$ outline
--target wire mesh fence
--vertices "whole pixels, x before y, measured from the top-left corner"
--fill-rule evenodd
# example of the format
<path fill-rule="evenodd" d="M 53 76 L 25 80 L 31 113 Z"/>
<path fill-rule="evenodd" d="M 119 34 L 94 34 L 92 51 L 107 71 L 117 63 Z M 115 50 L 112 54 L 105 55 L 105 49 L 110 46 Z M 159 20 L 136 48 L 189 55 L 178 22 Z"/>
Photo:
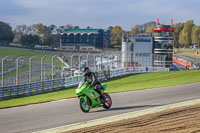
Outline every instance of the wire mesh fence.
<path fill-rule="evenodd" d="M 69 77 L 82 75 L 82 71 L 84 67 L 88 66 L 91 70 L 96 72 L 108 70 L 113 70 L 123 68 L 129 68 L 136 69 L 140 67 L 147 69 L 158 67 L 165 67 L 165 56 L 147 53 L 122 52 L 117 52 L 113 53 L 103 53 L 99 54 L 79 53 L 65 53 L 54 55 L 40 56 L 42 57 L 36 56 L 32 56 L 28 57 L 24 56 L 13 57 L 9 56 L 0 57 L 0 82 L 1 87 L 17 85 L 30 83 L 34 82 L 51 80 L 58 79 L 68 78 Z"/>

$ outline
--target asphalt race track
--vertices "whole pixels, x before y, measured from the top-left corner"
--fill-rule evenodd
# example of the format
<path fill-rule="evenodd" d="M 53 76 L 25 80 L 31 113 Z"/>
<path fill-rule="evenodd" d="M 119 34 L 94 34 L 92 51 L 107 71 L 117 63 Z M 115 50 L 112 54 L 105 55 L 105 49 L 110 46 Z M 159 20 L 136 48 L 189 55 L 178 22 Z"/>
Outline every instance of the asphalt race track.
<path fill-rule="evenodd" d="M 80 110 L 79 105 L 79 101 L 77 98 L 62 100 L 51 102 L 18 107 L 5 109 L 0 109 L 0 132 L 4 133 L 8 133 L 21 132 L 19 133 L 28 132 L 32 132 L 66 125 L 80 122 L 87 121 L 99 118 L 106 117 L 123 113 L 131 112 L 159 106 L 181 102 L 194 99 L 200 99 L 200 82 L 197 83 L 167 87 L 150 89 L 135 91 L 116 93 L 111 94 L 113 102 L 113 107 L 109 110 L 104 110 L 103 108 L 99 108 L 91 109 L 90 113 L 84 113 Z"/>

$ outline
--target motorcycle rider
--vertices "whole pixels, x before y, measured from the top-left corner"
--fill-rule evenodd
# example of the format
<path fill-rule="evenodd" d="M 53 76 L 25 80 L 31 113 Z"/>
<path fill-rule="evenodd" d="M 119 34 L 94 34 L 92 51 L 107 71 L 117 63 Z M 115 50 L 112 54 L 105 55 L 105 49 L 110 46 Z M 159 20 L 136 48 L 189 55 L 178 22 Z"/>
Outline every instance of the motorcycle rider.
<path fill-rule="evenodd" d="M 90 87 L 94 87 L 95 91 L 99 93 L 101 98 L 104 100 L 102 101 L 106 101 L 109 99 L 106 99 L 106 98 L 103 94 L 101 90 L 102 89 L 104 88 L 102 87 L 100 82 L 97 78 L 94 72 L 91 72 L 88 67 L 85 67 L 83 71 L 84 80 L 83 78 L 84 82 L 87 81 L 89 83 Z"/>

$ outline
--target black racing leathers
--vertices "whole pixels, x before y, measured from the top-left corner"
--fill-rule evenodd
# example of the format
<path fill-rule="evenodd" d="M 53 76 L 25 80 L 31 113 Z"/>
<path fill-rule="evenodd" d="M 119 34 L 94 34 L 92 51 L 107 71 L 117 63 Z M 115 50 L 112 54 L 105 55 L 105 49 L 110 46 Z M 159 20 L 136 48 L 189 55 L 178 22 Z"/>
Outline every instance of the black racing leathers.
<path fill-rule="evenodd" d="M 104 101 L 105 99 L 105 97 L 101 91 L 101 89 L 103 89 L 100 82 L 97 78 L 94 72 L 88 72 L 88 73 L 84 75 L 84 82 L 87 81 L 90 86 L 90 87 L 94 87 L 95 91 L 97 91 L 100 95 L 101 99 L 102 97 Z"/>

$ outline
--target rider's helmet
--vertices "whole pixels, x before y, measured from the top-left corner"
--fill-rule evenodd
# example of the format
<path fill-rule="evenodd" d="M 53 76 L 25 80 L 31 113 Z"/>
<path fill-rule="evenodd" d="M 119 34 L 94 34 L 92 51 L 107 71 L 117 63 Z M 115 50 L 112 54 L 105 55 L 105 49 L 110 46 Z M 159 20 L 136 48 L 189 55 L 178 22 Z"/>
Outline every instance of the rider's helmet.
<path fill-rule="evenodd" d="M 83 75 L 87 75 L 89 72 L 90 71 L 88 67 L 85 67 L 83 71 Z"/>

